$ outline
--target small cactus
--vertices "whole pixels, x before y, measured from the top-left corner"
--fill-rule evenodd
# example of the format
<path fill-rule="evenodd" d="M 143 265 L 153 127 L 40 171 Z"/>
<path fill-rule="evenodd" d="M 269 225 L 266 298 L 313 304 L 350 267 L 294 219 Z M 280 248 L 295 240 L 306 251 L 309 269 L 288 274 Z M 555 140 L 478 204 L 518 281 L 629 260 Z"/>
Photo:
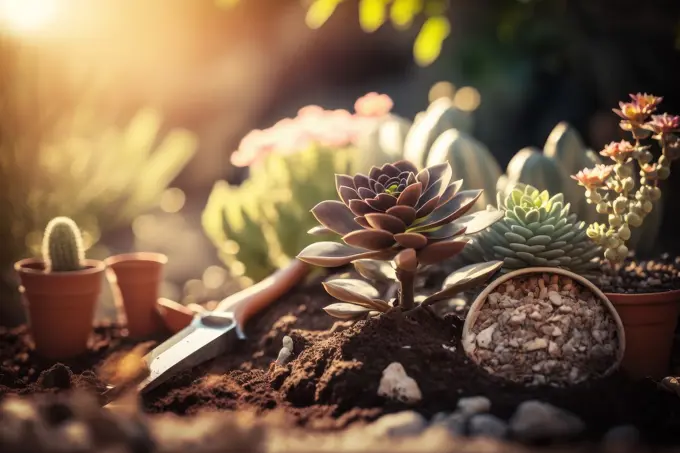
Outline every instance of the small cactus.
<path fill-rule="evenodd" d="M 46 228 L 43 240 L 42 249 L 43 259 L 45 263 L 45 270 L 48 272 L 63 272 L 74 271 L 82 269 L 82 262 L 85 260 L 83 242 L 81 232 L 77 225 L 72 219 L 65 217 L 56 217 L 49 222 Z"/>

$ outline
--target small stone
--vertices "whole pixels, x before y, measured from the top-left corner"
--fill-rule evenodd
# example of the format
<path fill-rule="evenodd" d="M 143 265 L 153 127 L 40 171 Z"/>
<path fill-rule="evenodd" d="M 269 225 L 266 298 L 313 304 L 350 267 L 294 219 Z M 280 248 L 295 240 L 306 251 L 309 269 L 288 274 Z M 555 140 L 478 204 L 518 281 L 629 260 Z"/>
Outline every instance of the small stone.
<path fill-rule="evenodd" d="M 640 440 L 640 432 L 635 426 L 629 425 L 622 425 L 610 429 L 604 436 L 602 440 L 605 452 L 610 453 L 624 453 L 636 451 Z"/>
<path fill-rule="evenodd" d="M 574 382 L 578 379 L 579 375 L 580 372 L 578 368 L 574 367 L 572 367 L 571 372 L 570 370 L 569 377 L 570 381 Z"/>
<path fill-rule="evenodd" d="M 562 330 L 558 327 L 556 327 L 558 326 L 554 327 L 552 334 L 553 337 L 558 337 L 562 335 L 563 334 Z"/>
<path fill-rule="evenodd" d="M 481 396 L 476 396 L 472 397 L 468 397 L 459 399 L 457 406 L 458 410 L 466 414 L 479 414 L 489 412 L 491 405 L 491 401 L 487 397 Z"/>
<path fill-rule="evenodd" d="M 472 417 L 468 423 L 468 431 L 470 436 L 475 436 L 492 438 L 497 439 L 502 439 L 507 436 L 509 429 L 508 425 L 504 421 L 497 417 L 490 414 L 480 414 Z"/>
<path fill-rule="evenodd" d="M 515 325 L 519 325 L 523 323 L 526 319 L 526 313 L 520 313 L 520 314 L 512 316 L 509 321 L 509 324 Z"/>
<path fill-rule="evenodd" d="M 550 341 L 548 347 L 548 351 L 549 355 L 553 357 L 557 357 L 561 355 L 561 351 L 556 342 Z"/>
<path fill-rule="evenodd" d="M 377 394 L 380 396 L 410 404 L 414 404 L 422 400 L 422 394 L 416 381 L 407 375 L 403 366 L 398 362 L 393 362 L 384 369 Z"/>
<path fill-rule="evenodd" d="M 456 412 L 449 414 L 441 412 L 435 415 L 432 420 L 431 427 L 444 427 L 452 436 L 462 436 L 465 434 L 467 423 L 469 419 L 469 415 L 460 412 Z"/>
<path fill-rule="evenodd" d="M 573 311 L 572 307 L 571 307 L 567 305 L 563 305 L 558 308 L 558 312 L 561 313 L 565 314 L 572 313 Z"/>
<path fill-rule="evenodd" d="M 533 351 L 541 349 L 547 348 L 548 344 L 547 340 L 543 338 L 537 338 L 533 340 L 525 343 L 524 345 L 524 349 L 528 351 Z"/>
<path fill-rule="evenodd" d="M 492 342 L 492 337 L 495 330 L 498 324 L 492 324 L 492 325 L 483 330 L 477 334 L 477 339 L 476 337 L 477 345 L 486 349 L 490 349 Z"/>
<path fill-rule="evenodd" d="M 562 297 L 559 293 L 552 291 L 548 294 L 548 297 L 551 303 L 556 306 L 561 306 L 563 303 L 563 299 Z"/>
<path fill-rule="evenodd" d="M 556 407 L 550 404 L 535 400 L 531 400 L 520 404 L 510 421 L 510 429 L 515 438 L 520 440 L 530 442 L 541 440 L 566 439 L 574 437 L 581 433 L 585 428 L 583 421 L 573 414 Z"/>
<path fill-rule="evenodd" d="M 367 427 L 368 432 L 377 437 L 397 437 L 416 436 L 423 432 L 427 426 L 427 420 L 421 415 L 414 411 L 404 411 L 399 413 L 384 415 Z"/>
<path fill-rule="evenodd" d="M 542 320 L 542 316 L 538 311 L 533 311 L 529 316 L 531 320 L 538 321 Z"/>

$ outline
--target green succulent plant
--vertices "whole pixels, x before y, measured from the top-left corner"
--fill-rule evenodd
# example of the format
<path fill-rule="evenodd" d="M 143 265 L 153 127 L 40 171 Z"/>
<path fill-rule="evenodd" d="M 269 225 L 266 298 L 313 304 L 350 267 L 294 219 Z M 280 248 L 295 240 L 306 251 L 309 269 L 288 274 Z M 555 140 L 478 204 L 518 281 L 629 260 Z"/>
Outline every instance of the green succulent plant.
<path fill-rule="evenodd" d="M 43 260 L 45 264 L 45 268 L 47 272 L 65 272 L 74 271 L 82 269 L 84 259 L 85 255 L 82 236 L 79 228 L 73 220 L 67 217 L 56 217 L 49 222 L 45 230 L 42 247 Z"/>
<path fill-rule="evenodd" d="M 490 226 L 486 231 L 478 234 L 464 252 L 464 259 L 475 262 L 497 259 L 503 259 L 505 271 L 534 266 L 552 266 L 565 268 L 579 274 L 587 274 L 598 265 L 592 261 L 602 250 L 587 237 L 587 224 L 577 221 L 577 215 L 570 212 L 570 203 L 565 203 L 563 194 L 550 195 L 547 191 L 540 191 L 532 186 L 527 185 L 514 188 L 507 197 L 499 193 L 497 203 L 498 210 L 505 212 L 504 218 Z"/>

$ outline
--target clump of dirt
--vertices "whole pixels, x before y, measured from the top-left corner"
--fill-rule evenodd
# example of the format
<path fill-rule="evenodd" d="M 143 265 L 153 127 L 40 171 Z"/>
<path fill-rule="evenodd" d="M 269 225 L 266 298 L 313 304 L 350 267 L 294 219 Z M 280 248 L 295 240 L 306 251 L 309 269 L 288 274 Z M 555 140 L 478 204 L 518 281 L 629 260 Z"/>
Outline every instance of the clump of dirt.
<path fill-rule="evenodd" d="M 668 254 L 663 254 L 658 260 L 637 260 L 631 253 L 622 264 L 614 270 L 608 260 L 601 260 L 600 265 L 602 272 L 598 286 L 606 293 L 618 293 L 625 294 L 646 293 L 665 292 L 675 290 L 680 290 L 680 257 L 672 257 Z"/>

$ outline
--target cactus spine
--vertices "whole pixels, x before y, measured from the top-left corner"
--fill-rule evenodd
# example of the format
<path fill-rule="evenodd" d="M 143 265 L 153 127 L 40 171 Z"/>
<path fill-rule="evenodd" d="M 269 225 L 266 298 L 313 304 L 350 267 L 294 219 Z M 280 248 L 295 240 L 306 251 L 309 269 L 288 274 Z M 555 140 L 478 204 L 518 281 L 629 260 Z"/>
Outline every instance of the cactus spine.
<path fill-rule="evenodd" d="M 82 236 L 80 230 L 77 225 L 72 219 L 65 217 L 57 217 L 48 222 L 43 239 L 42 248 L 43 259 L 45 263 L 45 268 L 47 272 L 65 272 L 74 271 L 82 269 L 85 257 Z"/>

